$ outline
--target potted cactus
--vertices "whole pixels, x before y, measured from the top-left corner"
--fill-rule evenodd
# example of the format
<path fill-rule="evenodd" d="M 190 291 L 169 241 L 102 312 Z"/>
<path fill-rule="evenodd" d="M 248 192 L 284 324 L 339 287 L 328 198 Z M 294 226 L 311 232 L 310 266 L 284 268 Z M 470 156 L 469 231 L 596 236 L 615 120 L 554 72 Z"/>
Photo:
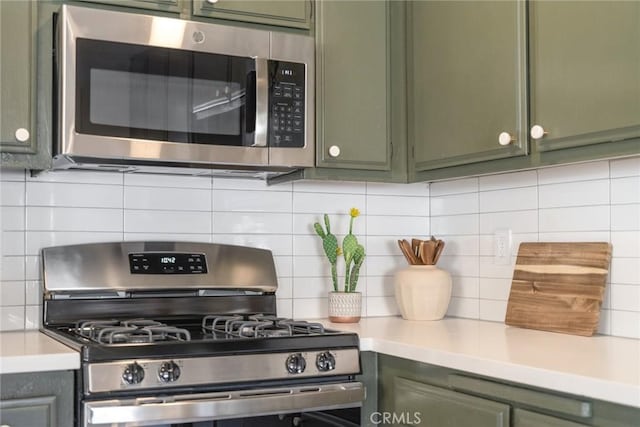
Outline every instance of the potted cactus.
<path fill-rule="evenodd" d="M 342 247 L 339 246 L 337 237 L 331 231 L 329 216 L 324 214 L 324 227 L 318 222 L 314 223 L 314 229 L 321 239 L 324 252 L 330 265 L 333 291 L 329 293 L 329 318 L 332 322 L 347 323 L 354 323 L 360 320 L 361 314 L 362 294 L 356 290 L 360 269 L 366 256 L 363 245 L 359 244 L 356 237 L 353 233 L 353 221 L 360 213 L 358 209 L 351 207 L 349 230 L 342 243 Z M 344 286 L 341 290 L 338 284 L 337 263 L 341 254 L 345 264 Z"/>

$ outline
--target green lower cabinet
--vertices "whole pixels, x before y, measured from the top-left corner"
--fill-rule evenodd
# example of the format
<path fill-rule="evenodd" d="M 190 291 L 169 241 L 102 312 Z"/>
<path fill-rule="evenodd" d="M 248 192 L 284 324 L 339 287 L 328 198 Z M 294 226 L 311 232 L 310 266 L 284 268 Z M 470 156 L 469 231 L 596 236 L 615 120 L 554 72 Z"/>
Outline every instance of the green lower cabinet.
<path fill-rule="evenodd" d="M 550 151 L 601 143 L 606 145 L 616 141 L 640 138 L 640 1 L 529 1 L 530 44 L 531 124 L 540 126 L 542 133 L 536 143 L 538 151 Z M 640 153 L 640 140 L 637 147 Z"/>
<path fill-rule="evenodd" d="M 312 5 L 310 0 L 277 0 L 273 1 L 257 0 L 219 0 L 215 1 L 205 0 L 193 0 L 193 15 L 197 16 L 248 22 L 303 29 L 309 29 L 311 25 Z"/>
<path fill-rule="evenodd" d="M 588 427 L 587 425 L 565 420 L 558 418 L 549 416 L 520 409 L 516 409 L 514 412 L 514 422 L 513 427 Z"/>
<path fill-rule="evenodd" d="M 510 409 L 509 405 L 413 381 L 403 378 L 396 378 L 394 389 L 394 410 L 391 414 L 391 420 L 394 425 L 405 426 L 409 425 L 436 426 L 467 427 L 508 427 L 510 423 Z M 397 423 L 392 421 L 401 421 Z"/>
<path fill-rule="evenodd" d="M 14 374 L 5 374 L 0 376 L 0 425 L 14 427 L 74 427 L 74 375 L 72 371 L 56 371 L 54 372 L 45 372 Z"/>

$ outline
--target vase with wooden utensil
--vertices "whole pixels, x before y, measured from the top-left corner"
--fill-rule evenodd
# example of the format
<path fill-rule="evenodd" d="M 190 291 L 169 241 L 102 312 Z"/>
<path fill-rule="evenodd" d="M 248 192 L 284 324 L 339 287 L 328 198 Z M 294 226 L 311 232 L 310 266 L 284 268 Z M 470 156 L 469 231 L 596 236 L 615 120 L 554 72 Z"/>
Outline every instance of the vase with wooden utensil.
<path fill-rule="evenodd" d="M 432 237 L 428 240 L 412 239 L 411 243 L 406 240 L 398 240 L 399 247 L 410 265 L 396 272 L 394 279 L 395 296 L 402 318 L 409 320 L 438 320 L 443 318 L 447 311 L 451 296 L 452 282 L 450 274 L 446 271 L 437 267 L 436 264 L 444 248 L 444 241 Z"/>

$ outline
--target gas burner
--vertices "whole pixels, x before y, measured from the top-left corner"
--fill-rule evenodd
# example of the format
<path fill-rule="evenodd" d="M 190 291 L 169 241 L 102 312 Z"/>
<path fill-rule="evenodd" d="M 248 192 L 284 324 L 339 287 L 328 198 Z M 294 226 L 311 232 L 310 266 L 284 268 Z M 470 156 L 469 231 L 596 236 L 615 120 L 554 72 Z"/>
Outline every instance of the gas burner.
<path fill-rule="evenodd" d="M 174 340 L 181 341 L 189 341 L 191 338 L 190 332 L 185 329 L 173 327 L 153 320 L 145 319 L 129 319 L 127 320 L 95 320 L 81 321 L 77 322 L 74 331 L 76 334 L 102 344 L 143 343 Z"/>
<path fill-rule="evenodd" d="M 317 334 L 320 335 L 324 334 L 324 328 L 322 324 L 294 320 L 270 315 L 258 314 L 243 316 L 239 315 L 227 316 L 208 315 L 203 318 L 202 325 L 203 330 L 212 334 L 223 333 L 229 336 L 245 338 L 259 338 Z"/>

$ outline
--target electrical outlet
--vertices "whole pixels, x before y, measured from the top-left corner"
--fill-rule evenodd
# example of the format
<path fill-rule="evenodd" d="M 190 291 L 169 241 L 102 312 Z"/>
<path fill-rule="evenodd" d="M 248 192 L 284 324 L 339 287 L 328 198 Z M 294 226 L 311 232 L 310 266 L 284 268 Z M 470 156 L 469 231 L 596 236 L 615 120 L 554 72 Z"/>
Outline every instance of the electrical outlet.
<path fill-rule="evenodd" d="M 494 263 L 500 265 L 506 265 L 510 263 L 510 257 L 512 249 L 512 233 L 510 229 L 497 229 L 494 233 Z"/>

